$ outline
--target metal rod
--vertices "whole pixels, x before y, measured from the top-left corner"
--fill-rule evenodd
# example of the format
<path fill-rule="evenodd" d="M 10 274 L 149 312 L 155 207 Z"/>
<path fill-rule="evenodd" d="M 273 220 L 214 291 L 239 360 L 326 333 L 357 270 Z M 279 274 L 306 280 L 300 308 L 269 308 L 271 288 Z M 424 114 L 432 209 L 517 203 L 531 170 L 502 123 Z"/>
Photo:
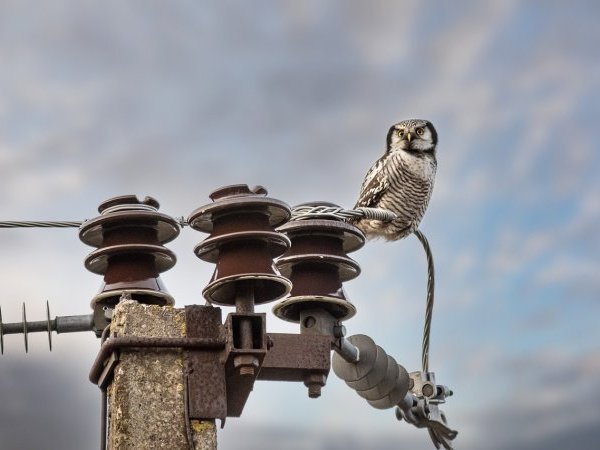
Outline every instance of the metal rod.
<path fill-rule="evenodd" d="M 236 291 L 235 304 L 237 313 L 253 313 L 255 304 L 254 285 L 252 281 L 239 282 Z"/>
<path fill-rule="evenodd" d="M 95 323 L 93 314 L 56 317 L 50 320 L 50 314 L 49 303 L 46 301 L 46 320 L 40 321 L 27 321 L 26 312 L 26 306 L 23 302 L 22 311 L 22 321 L 14 323 L 3 323 L 0 309 L 0 354 L 4 352 L 4 342 L 3 337 L 7 334 L 24 334 L 25 351 L 28 352 L 28 334 L 34 332 L 47 332 L 49 349 L 52 352 L 52 331 L 59 333 L 77 332 L 84 331 L 94 331 Z"/>
<path fill-rule="evenodd" d="M 66 316 L 56 317 L 54 321 L 55 325 L 53 329 L 58 333 L 56 334 L 63 333 L 87 331 L 92 331 L 94 328 L 94 314 L 89 314 L 87 315 L 80 315 Z"/>
<path fill-rule="evenodd" d="M 333 350 L 341 356 L 345 360 L 350 363 L 358 363 L 360 360 L 360 353 L 359 348 L 351 343 L 346 339 L 342 337 L 338 340 L 339 344 L 337 343 L 333 346 Z"/>
<path fill-rule="evenodd" d="M 245 319 L 240 320 L 239 326 L 240 334 L 240 348 L 245 349 L 253 349 L 252 323 L 250 319 L 245 318 Z"/>
<path fill-rule="evenodd" d="M 94 317 L 92 313 L 88 315 L 58 316 L 53 320 L 33 321 L 28 321 L 12 323 L 1 323 L 1 335 L 39 332 L 43 332 L 54 331 L 58 333 L 63 333 L 87 331 L 92 331 L 94 326 Z M 23 313 L 25 319 L 25 313 Z"/>
<path fill-rule="evenodd" d="M 104 363 L 111 353 L 122 348 L 173 348 L 192 349 L 219 350 L 225 347 L 227 341 L 222 338 L 195 338 L 183 337 L 179 338 L 157 337 L 127 336 L 112 338 L 102 345 L 90 372 L 89 378 L 92 383 L 97 384 L 103 369 Z"/>
<path fill-rule="evenodd" d="M 5 335 L 10 334 L 20 334 L 22 333 L 27 334 L 31 332 L 46 332 L 48 327 L 48 322 L 44 320 L 45 321 L 16 322 L 18 323 L 7 323 L 3 324 L 3 330 Z"/>

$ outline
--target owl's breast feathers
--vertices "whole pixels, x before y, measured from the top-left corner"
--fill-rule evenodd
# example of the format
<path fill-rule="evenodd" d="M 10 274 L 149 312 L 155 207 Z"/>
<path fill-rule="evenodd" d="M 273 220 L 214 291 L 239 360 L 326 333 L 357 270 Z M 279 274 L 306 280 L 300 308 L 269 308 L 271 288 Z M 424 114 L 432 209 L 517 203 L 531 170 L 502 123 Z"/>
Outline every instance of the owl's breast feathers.
<path fill-rule="evenodd" d="M 355 224 L 370 237 L 381 236 L 387 239 L 394 240 L 402 238 L 416 230 L 425 212 L 432 192 L 437 165 L 434 157 L 417 157 L 410 155 L 398 153 L 386 155 L 375 163 L 366 177 L 360 197 L 355 207 L 372 207 L 385 209 L 394 212 L 399 217 L 390 223 L 372 220 L 360 220 Z"/>

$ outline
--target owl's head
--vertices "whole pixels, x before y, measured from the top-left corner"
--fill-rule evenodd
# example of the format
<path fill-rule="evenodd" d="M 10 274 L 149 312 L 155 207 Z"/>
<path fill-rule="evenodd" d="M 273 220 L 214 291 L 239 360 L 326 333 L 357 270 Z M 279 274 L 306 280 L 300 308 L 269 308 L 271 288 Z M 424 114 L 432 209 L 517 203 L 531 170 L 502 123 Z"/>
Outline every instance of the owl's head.
<path fill-rule="evenodd" d="M 387 152 L 404 151 L 417 155 L 424 155 L 429 154 L 435 157 L 435 151 L 438 139 L 436 130 L 429 121 L 418 119 L 405 120 L 393 125 L 390 129 L 387 136 Z"/>

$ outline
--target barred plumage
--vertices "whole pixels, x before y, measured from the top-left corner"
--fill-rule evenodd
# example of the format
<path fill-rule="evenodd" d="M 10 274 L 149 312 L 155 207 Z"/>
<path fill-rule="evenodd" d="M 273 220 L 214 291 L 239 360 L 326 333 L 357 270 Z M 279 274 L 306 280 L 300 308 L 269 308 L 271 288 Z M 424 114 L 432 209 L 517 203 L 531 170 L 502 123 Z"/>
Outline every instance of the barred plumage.
<path fill-rule="evenodd" d="M 391 127 L 387 136 L 387 148 L 385 154 L 371 167 L 364 180 L 356 207 L 371 207 L 387 209 L 397 214 L 398 218 L 391 222 L 386 223 L 381 221 L 362 219 L 355 223 L 369 238 L 382 237 L 388 240 L 398 240 L 414 232 L 418 227 L 427 207 L 432 192 L 437 165 L 436 156 L 437 132 L 429 121 L 412 119 L 399 122 Z"/>

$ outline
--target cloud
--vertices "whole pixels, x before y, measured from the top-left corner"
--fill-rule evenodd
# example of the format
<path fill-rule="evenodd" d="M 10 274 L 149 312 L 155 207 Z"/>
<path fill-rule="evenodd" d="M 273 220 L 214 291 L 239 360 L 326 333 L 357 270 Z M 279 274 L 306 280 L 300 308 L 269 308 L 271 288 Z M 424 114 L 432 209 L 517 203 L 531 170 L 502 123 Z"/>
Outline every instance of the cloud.
<path fill-rule="evenodd" d="M 554 439 L 559 440 L 565 435 L 570 436 L 573 430 L 583 429 L 588 431 L 578 439 L 585 438 L 590 445 L 590 438 L 598 439 L 598 431 L 591 432 L 591 427 L 600 421 L 600 414 L 595 406 L 598 400 L 598 376 L 600 368 L 597 362 L 599 354 L 598 348 L 590 353 L 574 357 L 559 351 L 524 356 L 504 366 L 512 383 L 510 392 L 503 403 L 498 405 L 488 414 L 482 417 L 481 429 L 488 433 L 488 438 L 502 448 L 545 448 L 540 445 Z M 579 447 L 592 449 L 593 445 Z"/>

